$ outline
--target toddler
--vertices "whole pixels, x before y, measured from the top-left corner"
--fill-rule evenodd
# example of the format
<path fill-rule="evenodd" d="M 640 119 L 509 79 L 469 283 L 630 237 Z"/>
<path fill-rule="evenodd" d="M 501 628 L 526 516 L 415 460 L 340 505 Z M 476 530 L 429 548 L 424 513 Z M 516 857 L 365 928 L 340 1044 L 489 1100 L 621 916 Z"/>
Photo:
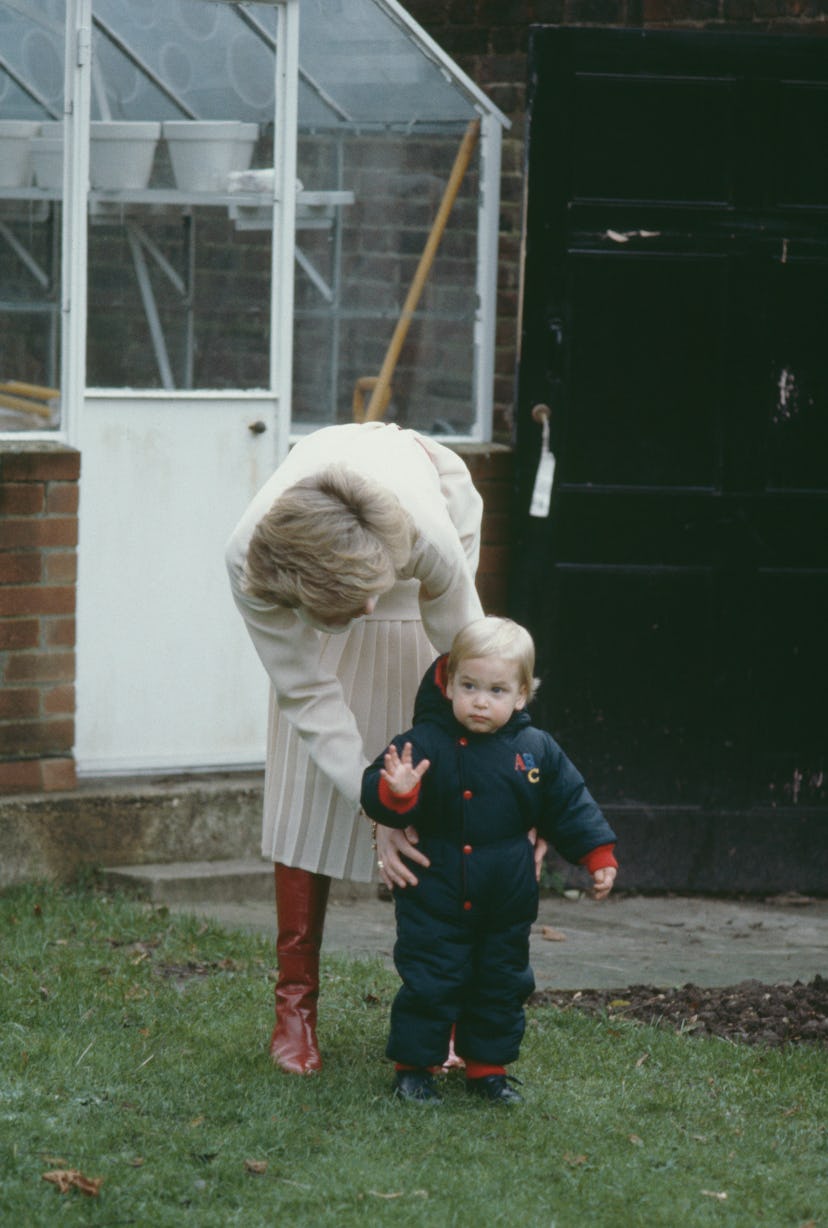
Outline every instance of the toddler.
<path fill-rule="evenodd" d="M 509 1081 L 505 1067 L 517 1058 L 525 1024 L 523 1004 L 535 987 L 529 960 L 529 935 L 539 907 L 534 835 L 550 843 L 570 862 L 584 864 L 593 877 L 593 895 L 602 899 L 611 891 L 616 874 L 615 837 L 577 770 L 549 734 L 533 726 L 526 706 L 534 692 L 534 645 L 527 630 L 508 619 L 489 617 L 470 622 L 454 639 L 450 653 L 437 659 L 426 673 L 416 698 L 413 727 L 398 737 L 364 772 L 361 804 L 370 818 L 382 825 L 416 829 L 419 850 L 428 857 L 428 868 L 417 867 L 417 884 L 394 889 L 397 930 L 394 959 L 403 983 L 393 1002 L 387 1056 L 396 1062 L 395 1094 L 408 1102 L 438 1104 L 441 1099 L 432 1075 L 446 1060 L 453 1027 L 457 1054 L 465 1060 L 467 1090 L 488 1100 L 509 1105 L 522 1099 Z"/>

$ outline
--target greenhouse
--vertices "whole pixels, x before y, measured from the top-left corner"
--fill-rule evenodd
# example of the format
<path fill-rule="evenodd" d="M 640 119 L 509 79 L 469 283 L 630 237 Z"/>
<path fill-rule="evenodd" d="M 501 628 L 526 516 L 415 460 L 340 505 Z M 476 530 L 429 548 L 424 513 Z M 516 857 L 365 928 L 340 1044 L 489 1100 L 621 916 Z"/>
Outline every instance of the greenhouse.
<path fill-rule="evenodd" d="M 32 384 L 34 405 L 17 405 L 9 387 L 0 428 L 61 427 L 59 396 L 38 400 L 37 390 L 61 385 L 60 206 L 63 191 L 85 190 L 83 170 L 89 168 L 85 385 L 97 389 L 285 389 L 272 322 L 288 305 L 284 290 L 272 285 L 279 264 L 274 235 L 295 220 L 295 293 L 293 333 L 291 397 L 293 424 L 310 426 L 348 417 L 381 366 L 434 224 L 464 137 L 468 135 L 448 224 L 426 276 L 395 371 L 390 411 L 400 422 L 451 435 L 485 438 L 490 412 L 487 352 L 491 326 L 491 267 L 496 239 L 499 115 L 409 22 L 396 4 L 374 0 L 302 0 L 298 5 L 206 3 L 202 0 L 94 0 L 90 13 L 89 146 L 74 114 L 64 134 L 64 17 L 74 38 L 84 38 L 85 5 L 51 0 L 14 0 L 0 5 L 0 182 L 3 333 L 9 338 L 0 375 L 3 384 Z M 65 184 L 62 159 L 71 146 L 75 176 Z M 79 252 L 83 242 L 63 226 L 63 241 Z"/>
<path fill-rule="evenodd" d="M 506 119 L 393 0 L 287 0 L 235 4 L 187 0 L 0 0 L 0 435 L 20 441 L 54 440 L 80 450 L 82 462 L 78 592 L 76 758 L 87 772 L 255 762 L 262 756 L 264 708 L 257 669 L 225 592 L 220 548 L 238 513 L 300 432 L 343 420 L 380 417 L 462 442 L 490 439 L 501 131 Z M 163 682 L 172 676 L 192 681 L 172 695 Z M 204 660 L 217 661 L 206 688 Z"/>

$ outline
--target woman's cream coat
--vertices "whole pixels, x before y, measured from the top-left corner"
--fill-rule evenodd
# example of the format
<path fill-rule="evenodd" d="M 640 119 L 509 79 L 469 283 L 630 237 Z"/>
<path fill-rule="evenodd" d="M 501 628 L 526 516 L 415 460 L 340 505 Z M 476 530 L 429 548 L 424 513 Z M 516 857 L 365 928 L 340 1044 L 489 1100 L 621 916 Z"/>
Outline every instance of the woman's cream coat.
<path fill-rule="evenodd" d="M 456 631 L 483 612 L 473 583 L 479 555 L 482 503 L 464 463 L 453 452 L 428 437 L 384 423 L 340 425 L 320 430 L 302 439 L 253 500 L 231 537 L 225 554 L 233 595 L 272 685 L 279 718 L 286 717 L 304 745 L 316 769 L 324 775 L 355 816 L 358 811 L 362 772 L 380 747 L 364 747 L 352 709 L 346 703 L 339 677 L 322 663 L 322 650 L 331 638 L 309 626 L 291 609 L 263 603 L 244 592 L 244 567 L 248 546 L 256 525 L 282 492 L 299 480 L 335 462 L 345 464 L 393 492 L 412 517 L 417 533 L 409 562 L 398 574 L 398 583 L 367 619 L 391 622 L 408 617 L 416 594 L 425 631 L 437 652 L 446 652 Z M 363 662 L 370 690 L 387 689 L 390 680 L 372 673 L 372 661 Z M 290 771 L 289 764 L 268 762 L 268 773 Z M 412 676 L 414 691 L 419 678 Z"/>

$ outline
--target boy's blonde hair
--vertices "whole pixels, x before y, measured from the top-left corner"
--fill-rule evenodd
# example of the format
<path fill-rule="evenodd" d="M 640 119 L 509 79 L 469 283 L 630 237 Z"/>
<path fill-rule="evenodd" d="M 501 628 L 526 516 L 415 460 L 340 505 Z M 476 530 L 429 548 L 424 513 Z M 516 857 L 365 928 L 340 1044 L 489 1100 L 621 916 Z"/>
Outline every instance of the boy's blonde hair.
<path fill-rule="evenodd" d="M 454 638 L 449 655 L 447 666 L 448 679 L 452 679 L 464 660 L 475 658 L 497 657 L 515 664 L 517 668 L 519 686 L 525 689 L 528 700 L 533 698 L 540 684 L 538 679 L 534 677 L 535 659 L 535 647 L 530 633 L 521 625 L 507 618 L 487 616 L 467 624 Z"/>
<path fill-rule="evenodd" d="M 248 549 L 245 572 L 245 589 L 250 595 L 273 604 L 302 609 L 322 624 L 346 620 L 361 614 L 367 601 L 394 586 L 398 570 L 409 560 L 415 534 L 413 522 L 394 494 L 344 465 L 335 463 L 295 484 L 280 495 L 256 527 Z"/>

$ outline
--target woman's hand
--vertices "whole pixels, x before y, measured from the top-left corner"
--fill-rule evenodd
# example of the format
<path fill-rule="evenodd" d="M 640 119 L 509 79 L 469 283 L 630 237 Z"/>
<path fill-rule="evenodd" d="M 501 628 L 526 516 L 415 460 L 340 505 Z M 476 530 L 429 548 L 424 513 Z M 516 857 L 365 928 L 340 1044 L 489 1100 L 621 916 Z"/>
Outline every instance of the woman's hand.
<path fill-rule="evenodd" d="M 548 843 L 544 838 L 539 836 L 536 828 L 531 828 L 528 833 L 528 837 L 534 848 L 534 856 L 536 879 L 540 883 L 543 868 L 548 849 Z"/>
<path fill-rule="evenodd" d="M 402 860 L 402 856 L 424 867 L 430 866 L 429 859 L 415 847 L 420 839 L 416 830 L 412 825 L 404 829 L 391 828 L 378 824 L 376 829 L 377 863 L 382 880 L 389 889 L 396 887 L 416 886 L 418 882 L 416 875 Z"/>

